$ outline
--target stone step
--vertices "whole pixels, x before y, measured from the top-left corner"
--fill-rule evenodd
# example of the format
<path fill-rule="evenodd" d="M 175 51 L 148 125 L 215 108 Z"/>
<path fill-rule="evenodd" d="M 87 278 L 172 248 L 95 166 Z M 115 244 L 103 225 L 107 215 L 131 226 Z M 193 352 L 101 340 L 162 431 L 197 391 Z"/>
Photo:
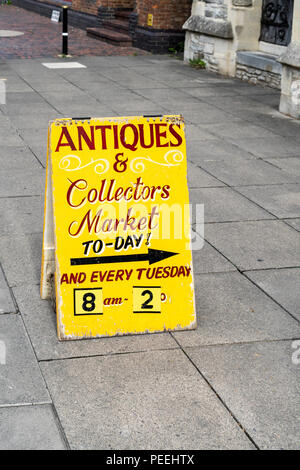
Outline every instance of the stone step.
<path fill-rule="evenodd" d="M 107 29 L 110 29 L 116 31 L 124 32 L 128 33 L 129 29 L 129 24 L 128 20 L 120 19 L 114 19 L 112 20 L 103 21 L 102 23 L 102 26 Z"/>
<path fill-rule="evenodd" d="M 86 30 L 88 35 L 98 39 L 109 43 L 118 46 L 132 46 L 132 41 L 131 37 L 127 34 L 123 33 L 120 33 L 111 29 L 101 27 L 99 28 L 87 28 Z"/>

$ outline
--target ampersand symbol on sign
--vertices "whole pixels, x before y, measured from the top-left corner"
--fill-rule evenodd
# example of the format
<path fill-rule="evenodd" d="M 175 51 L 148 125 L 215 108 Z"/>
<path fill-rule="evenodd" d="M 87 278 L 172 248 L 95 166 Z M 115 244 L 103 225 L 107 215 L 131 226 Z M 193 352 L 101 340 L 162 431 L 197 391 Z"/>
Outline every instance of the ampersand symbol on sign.
<path fill-rule="evenodd" d="M 120 156 L 124 157 L 124 155 L 123 153 L 119 153 L 115 156 L 115 160 L 116 160 L 113 167 L 116 172 L 122 172 L 126 171 L 127 167 L 126 163 L 128 160 L 128 158 L 122 160 L 120 157 Z"/>

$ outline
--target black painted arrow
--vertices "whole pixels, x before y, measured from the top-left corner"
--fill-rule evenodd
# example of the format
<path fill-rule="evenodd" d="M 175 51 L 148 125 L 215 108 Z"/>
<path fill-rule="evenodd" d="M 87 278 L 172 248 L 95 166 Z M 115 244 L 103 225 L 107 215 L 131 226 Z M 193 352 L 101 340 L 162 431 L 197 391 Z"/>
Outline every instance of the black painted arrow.
<path fill-rule="evenodd" d="M 148 249 L 148 253 L 142 254 L 121 255 L 113 256 L 90 257 L 88 258 L 71 258 L 70 262 L 72 266 L 77 265 L 107 264 L 113 263 L 136 262 L 145 261 L 149 261 L 150 266 L 151 265 L 158 262 L 178 254 L 173 252 L 152 249 Z"/>

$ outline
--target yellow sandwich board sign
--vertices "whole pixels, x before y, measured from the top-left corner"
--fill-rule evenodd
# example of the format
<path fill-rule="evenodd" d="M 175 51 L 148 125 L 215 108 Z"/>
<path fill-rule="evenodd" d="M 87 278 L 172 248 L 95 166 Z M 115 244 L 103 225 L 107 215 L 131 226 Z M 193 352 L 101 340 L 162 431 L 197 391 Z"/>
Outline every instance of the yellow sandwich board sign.
<path fill-rule="evenodd" d="M 56 120 L 50 123 L 48 137 L 48 152 L 41 290 L 42 298 L 50 298 L 52 282 L 55 288 L 58 336 L 63 340 L 196 328 L 190 230 L 190 217 L 188 193 L 184 124 L 181 116 L 142 117 L 86 118 Z"/>

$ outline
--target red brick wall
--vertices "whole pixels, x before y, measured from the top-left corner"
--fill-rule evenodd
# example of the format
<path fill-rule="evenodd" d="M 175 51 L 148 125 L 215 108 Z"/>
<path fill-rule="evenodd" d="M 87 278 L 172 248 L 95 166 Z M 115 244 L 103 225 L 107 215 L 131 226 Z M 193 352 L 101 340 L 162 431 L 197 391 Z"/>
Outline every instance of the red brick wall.
<path fill-rule="evenodd" d="M 140 16 L 138 21 L 140 26 L 147 26 L 148 22 L 148 14 L 153 14 L 153 29 L 158 29 L 181 30 L 183 24 L 190 15 L 191 11 L 192 0 L 137 0 L 137 12 Z"/>
<path fill-rule="evenodd" d="M 97 15 L 98 8 L 101 6 L 107 7 L 118 8 L 134 8 L 135 4 L 135 0 L 72 0 L 72 9 L 75 10 L 95 15 Z"/>
<path fill-rule="evenodd" d="M 135 5 L 135 0 L 102 0 L 102 4 L 103 6 L 107 6 L 115 8 L 129 8 L 133 9 Z"/>
<path fill-rule="evenodd" d="M 97 15 L 97 11 L 100 6 L 116 8 L 135 8 L 139 16 L 139 26 L 147 26 L 148 22 L 148 14 L 153 14 L 153 29 L 181 30 L 182 26 L 186 19 L 190 16 L 192 0 L 72 0 L 72 9 L 95 15 Z"/>
<path fill-rule="evenodd" d="M 78 11 L 94 15 L 97 15 L 98 9 L 98 7 L 102 4 L 102 0 L 72 0 L 72 9 Z"/>

